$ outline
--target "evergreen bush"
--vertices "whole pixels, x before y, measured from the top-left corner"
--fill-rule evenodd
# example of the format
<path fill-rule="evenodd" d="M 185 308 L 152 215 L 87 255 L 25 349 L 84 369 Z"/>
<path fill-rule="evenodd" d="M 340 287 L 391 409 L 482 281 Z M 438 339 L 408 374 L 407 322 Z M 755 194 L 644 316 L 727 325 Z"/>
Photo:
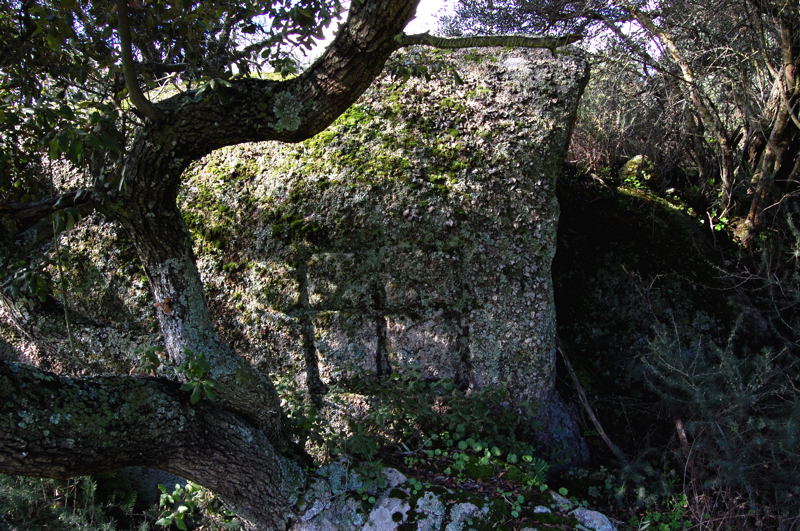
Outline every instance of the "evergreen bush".
<path fill-rule="evenodd" d="M 744 330 L 738 323 L 723 345 L 703 334 L 690 335 L 674 327 L 661 326 L 656 329 L 648 354 L 641 357 L 641 378 L 659 397 L 662 406 L 675 423 L 679 447 L 676 454 L 684 468 L 684 486 L 697 523 L 702 523 L 711 513 L 737 528 L 766 522 L 787 528 L 797 524 L 800 507 L 800 485 L 797 480 L 800 469 L 800 373 L 790 345 L 780 349 L 765 348 L 755 351 L 748 348 Z"/>

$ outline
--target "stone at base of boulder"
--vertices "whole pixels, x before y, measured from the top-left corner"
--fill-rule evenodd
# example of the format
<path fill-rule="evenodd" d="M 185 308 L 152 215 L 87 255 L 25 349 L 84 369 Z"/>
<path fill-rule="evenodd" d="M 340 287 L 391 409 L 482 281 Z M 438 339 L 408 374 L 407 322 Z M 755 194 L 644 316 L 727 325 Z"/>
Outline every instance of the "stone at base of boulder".
<path fill-rule="evenodd" d="M 583 508 L 579 508 L 569 513 L 573 516 L 584 526 L 593 531 L 617 531 L 615 527 L 606 516 L 599 512 Z"/>
<path fill-rule="evenodd" d="M 326 531 L 343 529 L 369 531 L 392 531 L 401 528 L 422 531 L 431 531 L 443 529 L 447 531 L 467 531 L 477 524 L 482 527 L 508 526 L 507 515 L 502 516 L 502 521 L 491 522 L 491 500 L 487 499 L 482 506 L 463 501 L 464 493 L 444 488 L 436 492 L 414 490 L 404 474 L 392 468 L 382 470 L 387 480 L 385 488 L 375 487 L 377 482 L 361 480 L 350 461 L 342 460 L 322 467 L 301 502 L 297 519 L 291 527 L 291 531 Z M 546 512 L 567 522 L 580 522 L 582 526 L 594 531 L 616 531 L 610 520 L 601 513 L 583 508 L 575 508 L 572 502 L 559 494 L 550 492 L 553 502 L 550 507 L 536 506 L 530 512 L 534 514 Z"/>

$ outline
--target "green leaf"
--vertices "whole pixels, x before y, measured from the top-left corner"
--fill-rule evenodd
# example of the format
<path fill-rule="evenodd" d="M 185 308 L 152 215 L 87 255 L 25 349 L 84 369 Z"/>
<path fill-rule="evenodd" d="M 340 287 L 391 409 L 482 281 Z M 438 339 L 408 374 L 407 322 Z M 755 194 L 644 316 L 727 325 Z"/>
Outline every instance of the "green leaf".
<path fill-rule="evenodd" d="M 214 385 L 212 383 L 208 383 L 205 387 L 205 395 L 209 400 L 213 400 L 216 398 L 216 394 L 213 390 Z"/>
<path fill-rule="evenodd" d="M 196 384 L 194 386 L 193 384 L 193 389 L 190 398 L 190 403 L 193 405 L 198 403 L 201 399 L 202 398 L 201 393 L 201 386 Z"/>
<path fill-rule="evenodd" d="M 75 225 L 78 219 L 78 217 L 76 209 L 68 209 L 64 212 L 65 218 L 65 226 L 64 230 L 71 230 Z"/>
<path fill-rule="evenodd" d="M 68 146 L 67 151 L 67 158 L 72 162 L 78 164 L 83 160 L 83 154 L 84 146 L 82 142 L 73 139 Z"/>
<path fill-rule="evenodd" d="M 53 228 L 53 232 L 56 234 L 60 233 L 64 230 L 65 226 L 65 217 L 63 212 L 56 212 L 52 214 Z"/>

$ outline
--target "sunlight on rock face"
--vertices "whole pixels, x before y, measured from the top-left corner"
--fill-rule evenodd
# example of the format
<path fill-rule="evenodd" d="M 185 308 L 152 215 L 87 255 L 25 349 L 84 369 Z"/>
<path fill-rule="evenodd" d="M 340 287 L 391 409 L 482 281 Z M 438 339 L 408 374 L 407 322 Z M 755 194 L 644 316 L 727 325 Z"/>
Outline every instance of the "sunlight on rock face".
<path fill-rule="evenodd" d="M 554 368 L 554 311 L 550 271 L 558 212 L 554 185 L 586 73 L 585 62 L 579 56 L 535 51 L 497 49 L 448 53 L 413 50 L 396 56 L 388 66 L 386 75 L 328 129 L 298 146 L 263 144 L 227 149 L 213 154 L 195 168 L 183 194 L 190 229 L 196 234 L 203 278 L 211 286 L 231 283 L 230 269 L 242 286 L 234 292 L 235 300 L 219 301 L 227 316 L 244 322 L 249 343 L 264 354 L 281 352 L 267 363 L 303 367 L 303 351 L 297 330 L 312 327 L 322 379 L 337 379 L 375 370 L 383 357 L 394 370 L 419 369 L 424 377 L 461 379 L 463 384 L 478 387 L 501 384 L 522 399 L 549 400 Z M 252 212 L 242 220 L 232 217 L 236 212 Z"/>

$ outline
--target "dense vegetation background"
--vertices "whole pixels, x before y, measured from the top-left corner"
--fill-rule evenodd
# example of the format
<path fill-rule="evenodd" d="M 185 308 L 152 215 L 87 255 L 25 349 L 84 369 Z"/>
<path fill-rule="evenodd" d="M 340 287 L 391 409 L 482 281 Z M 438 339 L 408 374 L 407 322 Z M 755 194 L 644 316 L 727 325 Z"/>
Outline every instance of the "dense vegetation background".
<path fill-rule="evenodd" d="M 593 71 L 573 134 L 568 166 L 559 187 L 561 214 L 558 251 L 554 267 L 561 351 L 576 369 L 577 386 L 563 365 L 562 394 L 573 397 L 592 449 L 592 460 L 584 470 L 551 474 L 548 483 L 602 508 L 633 528 L 790 529 L 800 526 L 800 488 L 797 483 L 800 418 L 798 358 L 800 343 L 800 7 L 788 0 L 626 3 L 494 1 L 463 1 L 441 27 L 446 34 L 537 32 L 590 35 L 583 41 L 593 55 Z M 399 379 L 383 388 L 387 405 L 379 422 L 396 428 L 376 435 L 363 429 L 353 437 L 329 444 L 366 459 L 392 463 L 399 453 L 390 441 L 438 440 L 444 426 L 503 450 L 503 460 L 531 454 L 523 427 L 495 413 L 490 397 L 452 400 L 453 419 L 429 414 L 429 402 L 450 392 L 424 382 Z M 163 524 L 182 526 L 167 497 L 163 508 L 144 510 L 124 481 L 109 476 L 60 482 L 3 477 L 0 486 L 0 522 L 24 528 L 26 523 L 74 528 L 147 525 L 160 517 Z M 84 149 L 113 152 L 122 140 L 111 134 L 88 139 L 102 144 L 85 148 L 79 128 L 65 127 L 59 135 L 47 134 L 53 123 L 70 123 L 73 118 L 54 107 L 47 119 L 27 120 L 12 87 L 6 89 L 3 120 L 17 120 L 54 155 L 82 162 Z M 23 201 L 49 186 L 46 178 L 18 178 L 37 164 L 37 147 L 4 137 L 1 200 Z M 208 526 L 236 523 L 207 492 L 189 485 L 174 496 Z M 311 404 L 287 386 L 282 395 L 292 406 L 299 427 L 324 440 Z M 36 298 L 46 288 L 32 275 L 18 281 L 4 280 L 4 296 Z M 196 79 L 226 77 L 217 64 L 204 64 Z M 99 131 L 107 125 L 109 107 L 89 118 Z M 407 465 L 418 470 L 435 469 L 438 461 L 428 457 Z M 53 223 L 74 224 L 78 211 L 53 218 Z M 292 62 L 279 55 L 269 57 L 277 68 L 289 69 Z M 410 415 L 421 431 L 404 433 Z M 590 408 L 580 402 L 576 388 L 583 388 Z M 593 422 L 588 412 L 592 407 L 600 421 Z M 4 2 L 7 13 L 18 4 Z M 198 51 L 187 48 L 178 59 Z"/>

